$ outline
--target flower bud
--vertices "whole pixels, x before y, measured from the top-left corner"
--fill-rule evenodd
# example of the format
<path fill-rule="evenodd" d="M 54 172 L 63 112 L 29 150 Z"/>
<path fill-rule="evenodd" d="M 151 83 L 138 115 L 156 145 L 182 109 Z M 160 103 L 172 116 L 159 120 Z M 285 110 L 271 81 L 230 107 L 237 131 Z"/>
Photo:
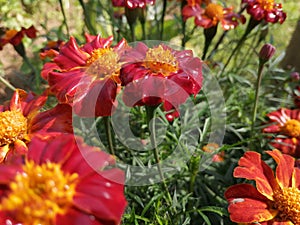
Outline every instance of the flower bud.
<path fill-rule="evenodd" d="M 266 63 L 274 54 L 276 50 L 276 49 L 273 45 L 269 44 L 264 44 L 259 53 L 259 57 L 260 63 Z"/>
<path fill-rule="evenodd" d="M 291 72 L 290 76 L 293 81 L 297 81 L 300 80 L 300 76 L 298 72 L 294 71 L 295 72 Z"/>

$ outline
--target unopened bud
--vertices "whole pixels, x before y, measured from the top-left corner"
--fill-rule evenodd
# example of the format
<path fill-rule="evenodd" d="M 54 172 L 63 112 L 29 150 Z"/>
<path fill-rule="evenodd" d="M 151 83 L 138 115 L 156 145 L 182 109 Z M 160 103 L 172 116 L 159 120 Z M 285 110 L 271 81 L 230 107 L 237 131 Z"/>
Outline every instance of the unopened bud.
<path fill-rule="evenodd" d="M 264 44 L 259 53 L 259 58 L 261 63 L 264 63 L 268 61 L 275 53 L 276 49 L 273 45 L 269 44 Z"/>
<path fill-rule="evenodd" d="M 297 81 L 300 80 L 300 76 L 298 72 L 294 71 L 295 72 L 291 72 L 290 76 L 293 81 Z"/>

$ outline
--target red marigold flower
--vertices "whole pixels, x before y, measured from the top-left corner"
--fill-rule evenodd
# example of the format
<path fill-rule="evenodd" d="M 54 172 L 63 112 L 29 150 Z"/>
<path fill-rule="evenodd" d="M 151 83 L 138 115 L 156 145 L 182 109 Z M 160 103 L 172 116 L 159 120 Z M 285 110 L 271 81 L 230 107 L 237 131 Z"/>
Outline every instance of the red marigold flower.
<path fill-rule="evenodd" d="M 74 138 L 73 134 L 61 134 L 50 137 L 46 142 L 43 136 L 37 136 L 33 138 L 30 144 L 28 153 L 23 160 L 18 157 L 11 158 L 10 164 L 4 164 L 0 165 L 0 179 L 1 183 L 0 192 L 0 209 L 1 219 L 7 223 L 0 223 L 15 225 L 20 224 L 27 225 L 40 224 L 63 225 L 67 224 L 78 225 L 117 225 L 119 224 L 126 205 L 126 201 L 124 195 L 124 174 L 120 169 L 114 168 L 107 169 L 107 166 L 113 166 L 115 162 L 114 158 L 98 148 L 89 146 L 84 143 L 82 139 L 78 137 Z"/>
<path fill-rule="evenodd" d="M 114 7 L 125 7 L 130 9 L 141 8 L 145 8 L 147 4 L 153 5 L 154 3 L 155 5 L 155 0 L 112 0 L 112 3 Z"/>
<path fill-rule="evenodd" d="M 218 25 L 220 21 L 224 30 L 229 30 L 235 28 L 238 24 L 238 22 L 245 23 L 245 17 L 236 13 L 234 13 L 232 7 L 224 8 L 219 4 L 213 3 L 208 3 L 206 7 L 202 8 L 199 4 L 194 1 L 189 1 L 188 3 L 182 10 L 183 19 L 185 20 L 191 17 L 195 17 L 195 24 L 204 28 L 207 29 Z"/>
<path fill-rule="evenodd" d="M 139 42 L 136 46 L 127 52 L 123 59 L 125 61 L 121 71 L 120 78 L 124 87 L 123 98 L 124 102 L 129 106 L 140 105 L 156 106 L 162 103 L 167 103 L 166 107 L 171 110 L 171 106 L 177 108 L 181 104 L 186 101 L 189 95 L 195 95 L 200 91 L 202 84 L 202 63 L 200 59 L 193 56 L 192 51 L 188 50 L 177 51 L 168 46 L 161 44 L 152 48 L 147 47 L 144 43 Z"/>
<path fill-rule="evenodd" d="M 262 132 L 269 133 L 273 133 L 277 135 L 275 139 L 270 143 L 273 147 L 279 149 L 284 153 L 289 154 L 296 157 L 300 157 L 300 142 L 299 144 L 300 138 L 300 110 L 298 109 L 291 110 L 289 109 L 281 108 L 276 111 L 267 114 L 267 116 L 270 120 L 270 125 L 264 128 Z"/>
<path fill-rule="evenodd" d="M 60 104 L 53 108 L 42 112 L 38 111 L 43 107 L 47 99 L 47 95 L 35 96 L 31 93 L 27 93 L 23 90 L 17 89 L 12 98 L 8 104 L 0 106 L 0 164 L 10 154 L 23 154 L 27 152 L 27 144 L 30 143 L 31 138 L 38 133 L 44 133 L 45 138 L 49 134 L 55 132 L 61 132 L 72 133 L 72 110 L 70 106 L 65 104 Z"/>
<path fill-rule="evenodd" d="M 8 30 L 4 33 L 6 34 L 0 38 L 0 50 L 2 50 L 3 46 L 9 43 L 15 46 L 19 45 L 24 37 L 25 35 L 31 39 L 36 38 L 36 34 L 37 30 L 33 27 L 35 26 L 32 26 L 26 29 L 23 26 L 20 31 L 14 30 L 15 29 Z"/>
<path fill-rule="evenodd" d="M 250 151 L 245 153 L 245 155 L 240 159 L 238 167 L 234 169 L 234 177 L 243 178 L 256 181 L 256 187 L 250 184 L 240 184 L 234 185 L 228 188 L 225 193 L 225 197 L 229 203 L 228 210 L 230 214 L 230 219 L 234 222 L 252 224 L 268 224 L 285 225 L 300 224 L 300 207 L 299 203 L 300 195 L 300 168 L 294 167 L 295 163 L 295 159 L 288 155 L 283 154 L 277 150 L 267 151 L 267 153 L 273 157 L 277 164 L 276 173 L 274 174 L 272 169 L 263 161 L 262 161 L 259 153 Z"/>
<path fill-rule="evenodd" d="M 45 64 L 42 71 L 42 77 L 47 80 L 50 86 L 50 92 L 54 93 L 61 103 L 65 103 L 72 104 L 74 111 L 80 116 L 92 117 L 97 116 L 110 116 L 116 106 L 115 97 L 120 83 L 119 76 L 121 67 L 120 56 L 127 48 L 127 43 L 124 38 L 116 45 L 112 48 L 113 37 L 101 38 L 100 35 L 94 36 L 90 35 L 86 35 L 87 43 L 80 47 L 77 45 L 76 41 L 72 36 L 66 44 L 61 47 L 58 55 L 54 58 L 52 62 Z"/>
<path fill-rule="evenodd" d="M 266 21 L 272 23 L 276 23 L 278 22 L 282 24 L 285 20 L 286 18 L 286 14 L 282 9 L 282 5 L 274 2 L 274 0 L 242 0 L 242 4 L 243 3 L 247 4 L 247 13 L 251 15 L 254 19 L 259 21 L 264 19 Z"/>

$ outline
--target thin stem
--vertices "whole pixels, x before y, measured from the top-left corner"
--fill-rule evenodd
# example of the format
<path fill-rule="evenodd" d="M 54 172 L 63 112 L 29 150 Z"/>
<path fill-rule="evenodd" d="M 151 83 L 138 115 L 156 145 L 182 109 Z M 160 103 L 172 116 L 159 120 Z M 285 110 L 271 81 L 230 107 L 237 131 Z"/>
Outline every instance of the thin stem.
<path fill-rule="evenodd" d="M 9 83 L 10 82 L 6 80 L 2 75 L 1 73 L 0 76 L 0 81 L 13 91 L 17 90 L 16 89 L 13 85 Z"/>
<path fill-rule="evenodd" d="M 213 49 L 208 56 L 207 59 L 209 59 L 214 55 L 217 50 L 219 46 L 223 41 L 223 40 L 227 34 L 228 32 L 228 30 L 224 31 L 223 33 L 218 40 Z"/>
<path fill-rule="evenodd" d="M 39 73 L 35 67 L 35 66 L 32 65 L 32 64 L 26 55 L 26 54 L 22 56 L 23 60 L 30 68 L 34 74 L 35 84 L 35 89 L 38 93 L 40 90 L 40 85 L 41 83 Z"/>
<path fill-rule="evenodd" d="M 78 0 L 82 8 L 84 16 L 84 20 L 85 24 L 88 29 L 90 34 L 96 34 L 96 30 L 95 29 L 91 23 L 89 13 L 87 9 L 86 8 L 85 4 L 83 0 Z"/>
<path fill-rule="evenodd" d="M 164 174 L 163 174 L 161 166 L 159 154 L 158 149 L 156 145 L 155 123 L 153 122 L 152 121 L 150 132 L 151 130 L 150 140 L 151 138 L 151 144 L 153 149 L 153 153 L 156 163 L 159 174 L 162 184 L 163 187 L 167 195 L 167 198 L 169 205 L 172 205 L 172 198 L 168 190 L 167 184 L 165 182 Z M 156 108 L 155 106 L 146 106 L 147 119 L 147 123 L 150 129 L 150 123 L 151 121 L 154 117 L 154 112 Z"/>
<path fill-rule="evenodd" d="M 111 128 L 110 117 L 108 116 L 104 117 L 103 117 L 105 125 L 105 127 L 106 135 L 109 147 L 110 154 L 115 155 L 114 147 L 113 143 L 112 134 Z"/>
<path fill-rule="evenodd" d="M 161 19 L 160 23 L 161 21 L 160 27 L 161 25 L 160 29 L 161 27 L 160 34 L 160 40 L 163 40 L 164 22 L 165 14 L 166 14 L 167 0 L 163 0 L 163 6 Z"/>
<path fill-rule="evenodd" d="M 258 74 L 256 86 L 255 93 L 255 99 L 253 108 L 251 126 L 251 135 L 252 135 L 254 131 L 254 127 L 256 119 L 257 111 L 259 96 L 260 84 L 261 86 L 262 72 L 264 67 L 264 63 L 260 63 L 259 66 L 258 70 Z"/>
<path fill-rule="evenodd" d="M 70 36 L 69 28 L 67 22 L 67 20 L 63 4 L 62 0 L 59 0 L 60 5 L 62 14 L 63 16 L 63 23 L 65 24 L 67 32 L 67 35 Z"/>

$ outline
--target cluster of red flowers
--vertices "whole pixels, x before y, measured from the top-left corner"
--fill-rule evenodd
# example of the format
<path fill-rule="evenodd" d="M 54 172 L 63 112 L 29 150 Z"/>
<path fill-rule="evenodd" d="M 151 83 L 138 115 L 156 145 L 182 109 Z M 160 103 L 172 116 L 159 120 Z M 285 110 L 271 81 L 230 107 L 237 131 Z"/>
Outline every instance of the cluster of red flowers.
<path fill-rule="evenodd" d="M 105 224 L 119 224 L 126 205 L 124 194 L 124 173 L 117 168 L 111 169 L 115 162 L 114 157 L 97 148 L 86 145 L 80 137 L 74 136 L 72 124 L 72 112 L 84 117 L 110 116 L 117 106 L 116 99 L 117 94 L 123 89 L 123 97 L 125 104 L 131 107 L 144 105 L 155 106 L 163 105 L 165 110 L 175 109 L 191 95 L 195 95 L 200 91 L 202 83 L 202 63 L 200 59 L 193 56 L 192 51 L 177 51 L 163 44 L 151 47 L 141 43 L 134 47 L 130 47 L 124 39 L 112 47 L 113 37 L 104 38 L 86 34 L 86 44 L 79 46 L 73 37 L 66 43 L 60 42 L 50 43 L 43 52 L 43 57 L 48 57 L 52 60 L 44 65 L 41 75 L 49 84 L 49 88 L 40 96 L 17 89 L 8 104 L 0 106 L 0 180 L 1 184 L 0 201 L 0 224 Z M 59 103 L 53 108 L 49 110 L 41 110 L 47 100 L 48 95 L 55 95 Z M 110 165 L 110 169 L 105 168 Z"/>

